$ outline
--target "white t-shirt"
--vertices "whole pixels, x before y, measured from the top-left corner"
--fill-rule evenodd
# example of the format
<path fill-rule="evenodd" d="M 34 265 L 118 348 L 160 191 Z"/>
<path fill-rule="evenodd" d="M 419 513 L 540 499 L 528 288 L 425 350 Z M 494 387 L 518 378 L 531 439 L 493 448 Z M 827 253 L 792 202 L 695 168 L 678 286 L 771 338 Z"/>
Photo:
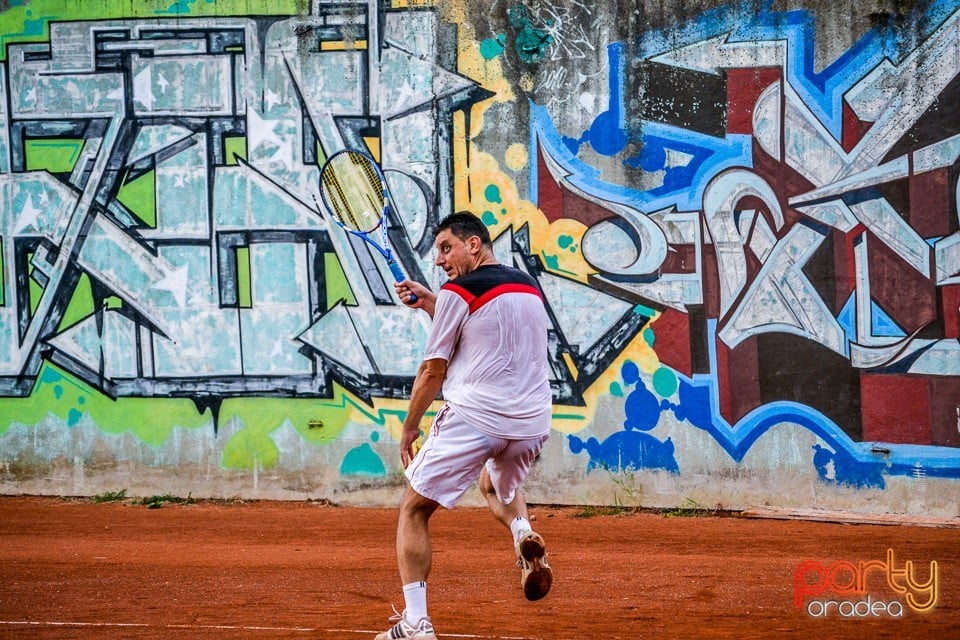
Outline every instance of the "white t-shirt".
<path fill-rule="evenodd" d="M 548 377 L 547 332 L 548 321 L 542 298 L 534 280 L 520 270 L 500 265 L 487 265 L 445 283 L 438 294 L 424 359 L 444 359 L 449 363 L 442 389 L 443 396 L 465 420 L 481 431 L 496 437 L 514 439 L 536 438 L 549 433 L 552 410 L 552 395 Z"/>

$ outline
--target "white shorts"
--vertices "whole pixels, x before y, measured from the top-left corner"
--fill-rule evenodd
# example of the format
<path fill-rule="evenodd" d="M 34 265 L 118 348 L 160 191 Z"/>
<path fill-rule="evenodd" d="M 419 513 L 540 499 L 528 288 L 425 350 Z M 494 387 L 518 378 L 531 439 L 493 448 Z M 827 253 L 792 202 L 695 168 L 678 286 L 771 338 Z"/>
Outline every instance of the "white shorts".
<path fill-rule="evenodd" d="M 416 492 L 448 509 L 452 508 L 477 478 L 485 464 L 498 499 L 504 504 L 510 504 L 550 434 L 531 439 L 513 440 L 494 437 L 481 432 L 459 418 L 450 404 L 444 404 L 435 416 L 428 438 L 405 471 L 411 486 Z"/>

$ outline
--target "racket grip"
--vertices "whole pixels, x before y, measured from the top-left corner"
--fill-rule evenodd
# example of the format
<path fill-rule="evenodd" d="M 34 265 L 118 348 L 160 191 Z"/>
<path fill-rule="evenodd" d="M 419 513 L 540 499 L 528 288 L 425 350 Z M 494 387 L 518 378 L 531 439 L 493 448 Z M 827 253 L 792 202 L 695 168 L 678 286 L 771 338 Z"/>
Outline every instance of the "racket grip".
<path fill-rule="evenodd" d="M 406 280 L 406 276 L 399 264 L 395 261 L 391 260 L 388 264 L 391 271 L 394 277 L 396 282 L 401 282 Z M 411 298 L 407 302 L 408 304 L 416 301 L 417 299 L 416 295 L 411 293 Z"/>

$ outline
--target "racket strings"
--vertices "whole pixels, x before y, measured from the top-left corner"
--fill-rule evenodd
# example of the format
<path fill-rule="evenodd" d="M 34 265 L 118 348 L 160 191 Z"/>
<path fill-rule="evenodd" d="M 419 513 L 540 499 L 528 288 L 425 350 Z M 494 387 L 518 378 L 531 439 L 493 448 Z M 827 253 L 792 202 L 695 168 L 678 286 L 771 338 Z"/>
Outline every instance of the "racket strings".
<path fill-rule="evenodd" d="M 376 170 L 365 157 L 356 154 L 345 153 L 332 159 L 325 167 L 321 175 L 322 195 L 331 212 L 342 224 L 359 231 L 368 232 L 374 230 L 380 223 L 384 205 L 384 197 L 383 188 Z"/>

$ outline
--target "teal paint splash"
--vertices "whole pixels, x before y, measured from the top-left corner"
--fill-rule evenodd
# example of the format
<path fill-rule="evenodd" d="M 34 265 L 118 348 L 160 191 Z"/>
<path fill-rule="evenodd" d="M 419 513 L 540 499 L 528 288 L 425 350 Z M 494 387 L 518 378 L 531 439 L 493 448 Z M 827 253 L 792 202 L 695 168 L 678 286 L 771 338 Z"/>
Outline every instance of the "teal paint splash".
<path fill-rule="evenodd" d="M 196 4 L 197 0 L 178 0 L 172 3 L 169 8 L 164 11 L 156 11 L 157 14 L 168 14 L 183 15 L 191 13 L 191 5 Z M 207 4 L 210 4 L 212 0 L 205 0 Z"/>
<path fill-rule="evenodd" d="M 576 275 L 574 272 L 566 269 L 562 269 L 560 266 L 559 256 L 556 254 L 549 254 L 544 251 L 541 251 L 541 257 L 545 266 L 550 270 L 556 273 L 565 273 L 571 275 Z"/>
<path fill-rule="evenodd" d="M 486 39 L 481 42 L 480 48 L 480 52 L 484 59 L 491 60 L 502 54 L 505 49 L 505 38 L 502 34 L 492 38 Z"/>
<path fill-rule="evenodd" d="M 498 186 L 492 184 L 485 187 L 484 195 L 487 201 L 493 203 L 501 203 L 502 199 L 500 190 Z"/>
<path fill-rule="evenodd" d="M 564 234 L 558 238 L 558 246 L 562 249 L 567 250 L 571 253 L 576 253 L 577 249 L 574 238 L 572 236 Z"/>
<path fill-rule="evenodd" d="M 382 477 L 386 475 L 386 469 L 381 459 L 367 442 L 347 452 L 341 464 L 340 469 L 341 475 L 355 475 L 378 476 Z"/>
<path fill-rule="evenodd" d="M 675 373 L 670 369 L 666 367 L 661 367 L 652 375 L 652 382 L 654 390 L 662 397 L 670 397 L 677 391 L 678 383 Z"/>
<path fill-rule="evenodd" d="M 648 327 L 643 331 L 643 337 L 646 342 L 651 348 L 654 347 L 655 341 L 655 333 L 652 328 Z"/>
<path fill-rule="evenodd" d="M 511 26 L 518 31 L 515 40 L 515 44 L 518 55 L 522 61 L 528 64 L 537 64 L 545 57 L 547 49 L 553 42 L 553 38 L 545 31 L 535 28 L 530 19 L 528 9 L 524 6 L 518 6 L 508 10 L 508 16 Z"/>
<path fill-rule="evenodd" d="M 27 9 L 26 14 L 27 18 L 24 22 L 24 33 L 15 35 L 36 36 L 42 35 L 45 31 L 45 24 L 52 19 L 57 19 L 48 16 L 32 19 L 33 12 Z"/>

